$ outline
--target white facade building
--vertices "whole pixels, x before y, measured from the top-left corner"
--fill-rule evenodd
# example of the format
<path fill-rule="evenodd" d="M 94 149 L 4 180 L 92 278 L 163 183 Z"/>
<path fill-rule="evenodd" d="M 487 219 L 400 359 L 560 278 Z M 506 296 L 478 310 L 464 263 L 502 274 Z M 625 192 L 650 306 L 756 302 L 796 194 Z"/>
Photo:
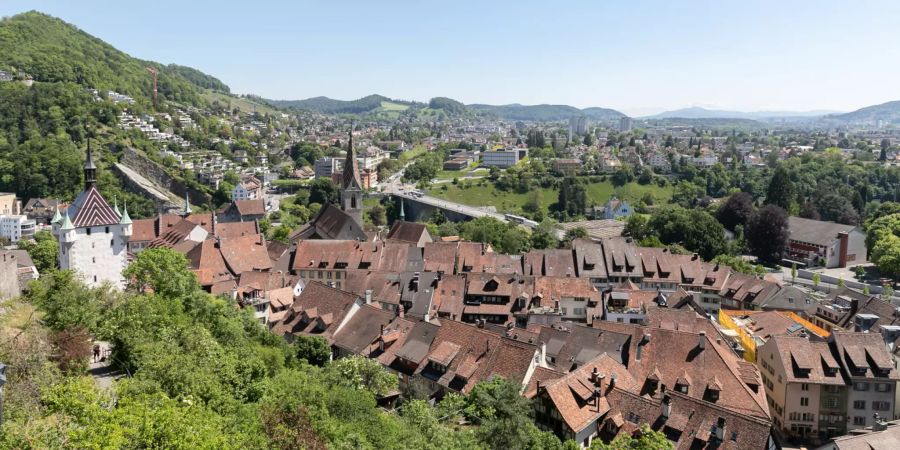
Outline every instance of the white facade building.
<path fill-rule="evenodd" d="M 127 212 L 127 204 L 123 213 L 119 213 L 118 208 L 112 208 L 96 188 L 96 167 L 93 163 L 89 140 L 87 158 L 84 168 L 85 180 L 85 189 L 68 208 L 65 216 L 60 217 L 59 212 L 52 220 L 53 234 L 59 239 L 59 261 L 61 270 L 74 270 L 88 286 L 95 287 L 107 282 L 120 289 L 124 287 L 124 278 L 121 272 L 126 268 L 128 242 L 132 234 L 132 222 Z"/>
<path fill-rule="evenodd" d="M 30 239 L 34 236 L 36 225 L 36 221 L 24 215 L 0 215 L 0 237 L 6 238 L 13 243 L 17 242 L 22 239 Z"/>

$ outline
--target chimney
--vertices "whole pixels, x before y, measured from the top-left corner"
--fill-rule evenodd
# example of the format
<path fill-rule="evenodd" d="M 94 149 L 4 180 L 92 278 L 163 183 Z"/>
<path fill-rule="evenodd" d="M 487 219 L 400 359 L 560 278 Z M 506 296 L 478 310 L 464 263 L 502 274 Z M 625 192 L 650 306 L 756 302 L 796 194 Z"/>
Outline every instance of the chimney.
<path fill-rule="evenodd" d="M 401 303 L 398 308 L 398 317 L 402 319 L 405 317 L 405 309 Z"/>
<path fill-rule="evenodd" d="M 848 259 L 849 239 L 849 234 L 843 231 L 838 234 L 839 242 L 839 267 L 843 268 L 847 266 Z"/>
<path fill-rule="evenodd" d="M 700 350 L 704 350 L 706 346 L 706 335 L 705 331 L 700 331 L 699 333 L 698 346 Z"/>
<path fill-rule="evenodd" d="M 366 289 L 365 292 L 365 303 L 367 304 L 371 304 L 372 302 L 372 298 L 373 290 L 371 289 Z"/>
<path fill-rule="evenodd" d="M 286 280 L 285 276 L 284 271 L 279 270 L 278 273 L 280 274 L 281 278 L 281 286 L 282 288 L 286 286 Z"/>
<path fill-rule="evenodd" d="M 671 409 L 671 397 L 667 394 L 665 394 L 662 399 L 661 406 L 661 414 L 664 419 L 668 419 L 670 417 Z"/>
<path fill-rule="evenodd" d="M 595 367 L 592 369 L 590 381 L 596 385 L 598 381 L 599 375 L 598 369 Z"/>
<path fill-rule="evenodd" d="M 385 328 L 384 324 L 381 324 L 380 327 L 380 335 L 383 336 L 384 336 L 385 332 Z"/>
<path fill-rule="evenodd" d="M 718 441 L 724 441 L 725 433 L 725 426 L 726 422 L 725 418 L 719 417 L 715 429 L 715 436 Z"/>

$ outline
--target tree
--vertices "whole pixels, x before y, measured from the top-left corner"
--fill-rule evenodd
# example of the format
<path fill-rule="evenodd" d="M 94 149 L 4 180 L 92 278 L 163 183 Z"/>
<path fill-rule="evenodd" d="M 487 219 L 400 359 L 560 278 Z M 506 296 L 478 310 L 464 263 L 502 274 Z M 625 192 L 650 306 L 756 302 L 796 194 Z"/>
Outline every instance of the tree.
<path fill-rule="evenodd" d="M 166 248 L 150 248 L 140 252 L 132 263 L 123 271 L 123 275 L 127 281 L 128 288 L 135 292 L 145 292 L 150 290 L 164 297 L 172 299 L 179 299 L 188 297 L 199 288 L 195 275 L 189 269 L 188 259 L 182 253 Z"/>
<path fill-rule="evenodd" d="M 533 229 L 531 236 L 531 247 L 537 249 L 549 249 L 557 247 L 557 240 L 555 236 L 552 224 L 548 221 L 543 221 L 538 226 Z"/>
<path fill-rule="evenodd" d="M 790 209 L 794 199 L 794 186 L 784 166 L 779 166 L 775 171 L 771 179 L 766 192 L 765 205 L 774 205 L 779 207 L 786 211 Z"/>
<path fill-rule="evenodd" d="M 754 265 L 738 257 L 729 255 L 717 255 L 711 262 L 728 266 L 729 267 L 738 272 L 754 276 L 760 277 L 764 276 L 766 272 L 765 268 L 760 265 Z"/>
<path fill-rule="evenodd" d="M 317 203 L 324 205 L 329 203 L 334 204 L 338 204 L 339 200 L 339 195 L 338 190 L 334 183 L 329 179 L 323 178 L 317 178 L 312 181 L 309 186 L 309 199 L 310 203 Z"/>
<path fill-rule="evenodd" d="M 586 190 L 583 184 L 580 180 L 570 176 L 563 179 L 558 196 L 558 201 L 557 206 L 560 211 L 571 217 L 578 216 L 583 214 L 587 205 L 587 195 Z"/>
<path fill-rule="evenodd" d="M 724 204 L 720 206 L 716 213 L 716 217 L 725 228 L 734 232 L 736 226 L 741 225 L 745 225 L 754 212 L 753 200 L 751 196 L 744 192 L 738 192 L 728 197 Z"/>
<path fill-rule="evenodd" d="M 687 210 L 677 205 L 671 205 L 654 210 L 647 225 L 649 230 L 664 244 L 680 244 L 690 251 L 698 253 L 702 258 L 709 260 L 720 254 L 725 253 L 728 246 L 725 240 L 724 227 L 706 211 L 697 209 Z"/>
<path fill-rule="evenodd" d="M 593 143 L 593 139 L 591 134 L 589 133 L 587 133 L 584 135 L 583 144 L 587 146 L 591 146 Z"/>
<path fill-rule="evenodd" d="M 584 239 L 589 237 L 587 230 L 583 227 L 578 226 L 567 230 L 566 231 L 563 238 L 563 242 L 566 248 L 571 248 L 571 244 L 573 240 L 578 239 Z"/>
<path fill-rule="evenodd" d="M 624 165 L 614 172 L 610 179 L 614 186 L 623 186 L 628 183 L 633 181 L 635 177 L 631 167 Z"/>
<path fill-rule="evenodd" d="M 870 222 L 867 228 L 867 233 L 865 243 L 869 253 L 871 253 L 877 241 L 884 237 L 886 235 L 900 235 L 900 213 L 896 213 L 880 217 Z"/>
<path fill-rule="evenodd" d="M 881 140 L 880 146 L 880 150 L 879 161 L 883 162 L 887 160 L 887 151 L 890 147 L 891 143 L 889 142 L 891 141 L 886 138 Z"/>
<path fill-rule="evenodd" d="M 297 356 L 299 360 L 303 360 L 314 366 L 324 366 L 331 358 L 331 351 L 330 347 L 325 339 L 319 336 L 298 336 L 294 344 L 297 350 Z"/>
<path fill-rule="evenodd" d="M 51 271 L 30 284 L 26 297 L 29 302 L 41 308 L 44 312 L 43 322 L 52 330 L 60 331 L 82 327 L 95 332 L 105 302 L 99 290 L 95 292 L 87 287 L 76 278 L 74 273 L 70 271 Z"/>
<path fill-rule="evenodd" d="M 383 396 L 397 387 L 398 379 L 382 368 L 378 361 L 359 356 L 346 357 L 335 361 L 326 368 L 326 377 L 331 383 L 355 389 L 369 391 L 376 397 Z"/>
<path fill-rule="evenodd" d="M 670 450 L 674 448 L 672 444 L 663 432 L 655 431 L 645 424 L 640 427 L 640 430 L 632 434 L 620 434 L 608 444 L 604 444 L 600 439 L 595 439 L 588 450 Z"/>
<path fill-rule="evenodd" d="M 821 275 L 818 273 L 814 273 L 812 276 L 812 281 L 815 287 L 818 287 L 821 281 Z"/>
<path fill-rule="evenodd" d="M 894 234 L 882 233 L 880 238 L 874 244 L 870 258 L 878 267 L 884 273 L 889 274 L 894 277 L 900 275 L 900 237 Z"/>
<path fill-rule="evenodd" d="M 822 220 L 851 225 L 856 225 L 859 221 L 859 214 L 846 196 L 843 196 L 836 193 L 829 193 L 819 198 L 816 202 L 817 207 Z"/>
<path fill-rule="evenodd" d="M 466 415 L 472 419 L 479 427 L 476 432 L 478 439 L 492 449 L 522 449 L 527 448 L 532 436 L 529 431 L 535 426 L 532 420 L 533 414 L 533 409 L 529 402 L 519 394 L 519 385 L 506 380 L 501 377 L 495 377 L 489 381 L 482 381 L 475 386 L 467 397 Z"/>
<path fill-rule="evenodd" d="M 623 231 L 623 235 L 631 237 L 637 241 L 639 241 L 654 233 L 653 232 L 649 225 L 649 217 L 642 214 L 632 214 L 626 219 L 626 223 Z"/>
<path fill-rule="evenodd" d="M 798 274 L 796 263 L 792 263 L 791 268 L 791 272 L 792 284 L 795 283 L 796 278 Z"/>
<path fill-rule="evenodd" d="M 386 225 L 387 221 L 386 212 L 385 208 L 381 204 L 376 204 L 370 208 L 366 212 L 373 225 L 377 227 Z"/>
<path fill-rule="evenodd" d="M 49 231 L 41 231 L 34 234 L 34 241 L 22 240 L 18 241 L 18 248 L 27 251 L 39 273 L 43 273 L 58 268 L 58 257 L 59 247 L 57 241 Z"/>
<path fill-rule="evenodd" d="M 774 264 L 780 262 L 789 236 L 787 214 L 784 209 L 771 203 L 757 211 L 750 219 L 747 224 L 745 235 L 750 252 L 762 261 Z"/>

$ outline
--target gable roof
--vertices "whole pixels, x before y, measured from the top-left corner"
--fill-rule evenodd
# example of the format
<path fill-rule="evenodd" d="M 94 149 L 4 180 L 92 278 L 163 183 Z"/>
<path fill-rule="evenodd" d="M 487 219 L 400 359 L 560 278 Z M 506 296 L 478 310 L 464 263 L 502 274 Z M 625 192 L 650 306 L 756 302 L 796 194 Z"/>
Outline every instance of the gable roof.
<path fill-rule="evenodd" d="M 114 225 L 118 224 L 121 218 L 108 203 L 95 186 L 90 186 L 87 190 L 83 191 L 68 208 L 68 215 L 72 218 L 72 222 L 75 227 L 85 227 L 109 225 Z"/>
<path fill-rule="evenodd" d="M 428 236 L 430 241 L 430 236 L 424 224 L 404 221 L 396 221 L 393 225 L 388 234 L 386 239 L 410 243 L 417 244 L 423 236 Z"/>
<path fill-rule="evenodd" d="M 357 240 L 364 241 L 369 239 L 363 230 L 361 224 L 356 223 L 354 218 L 339 208 L 329 203 L 321 208 L 319 215 L 308 224 L 294 232 L 290 238 L 292 242 L 302 239 L 312 238 L 329 239 Z"/>
<path fill-rule="evenodd" d="M 841 232 L 849 233 L 857 228 L 856 226 L 809 219 L 794 216 L 790 216 L 788 220 L 788 226 L 790 235 L 790 239 L 825 246 L 831 245 Z"/>

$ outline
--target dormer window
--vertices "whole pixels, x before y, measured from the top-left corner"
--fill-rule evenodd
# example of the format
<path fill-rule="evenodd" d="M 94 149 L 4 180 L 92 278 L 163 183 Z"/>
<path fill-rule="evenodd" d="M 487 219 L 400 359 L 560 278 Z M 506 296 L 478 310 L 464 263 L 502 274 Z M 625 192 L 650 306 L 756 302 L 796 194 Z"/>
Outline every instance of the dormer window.
<path fill-rule="evenodd" d="M 675 390 L 680 393 L 684 394 L 688 394 L 689 390 L 689 386 L 686 384 L 680 384 L 680 383 L 675 385 Z"/>

